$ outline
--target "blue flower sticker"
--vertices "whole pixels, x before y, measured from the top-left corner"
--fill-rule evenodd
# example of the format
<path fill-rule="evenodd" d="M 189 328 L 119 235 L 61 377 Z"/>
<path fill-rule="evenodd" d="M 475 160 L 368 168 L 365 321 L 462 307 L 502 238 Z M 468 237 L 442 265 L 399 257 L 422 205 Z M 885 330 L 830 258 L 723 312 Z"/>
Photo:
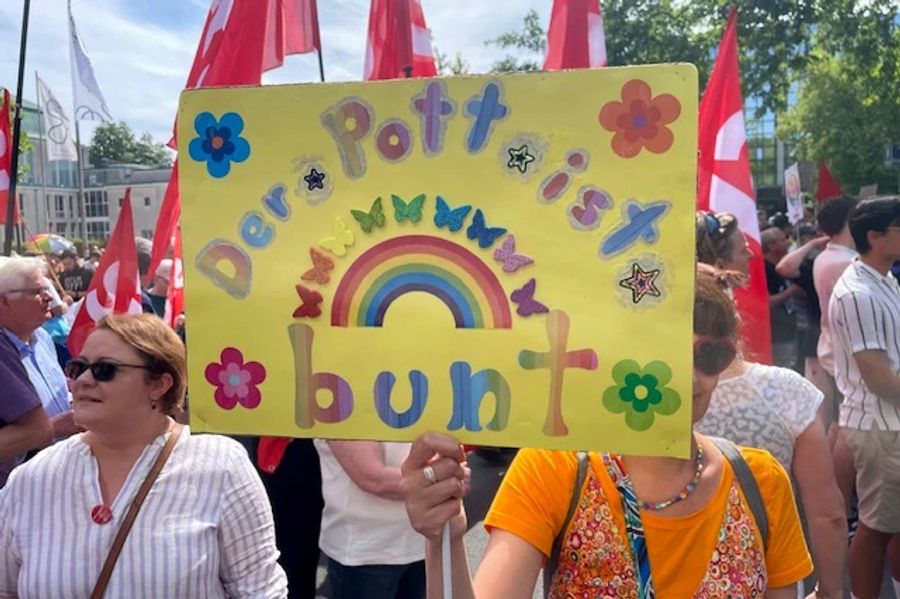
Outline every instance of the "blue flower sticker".
<path fill-rule="evenodd" d="M 204 112 L 196 116 L 194 125 L 199 137 L 192 139 L 189 145 L 189 154 L 192 159 L 199 162 L 205 161 L 209 175 L 218 178 L 222 178 L 229 174 L 231 161 L 242 162 L 250 156 L 250 145 L 248 141 L 240 137 L 244 124 L 242 117 L 236 113 L 232 112 L 224 114 L 219 121 L 210 112 Z"/>

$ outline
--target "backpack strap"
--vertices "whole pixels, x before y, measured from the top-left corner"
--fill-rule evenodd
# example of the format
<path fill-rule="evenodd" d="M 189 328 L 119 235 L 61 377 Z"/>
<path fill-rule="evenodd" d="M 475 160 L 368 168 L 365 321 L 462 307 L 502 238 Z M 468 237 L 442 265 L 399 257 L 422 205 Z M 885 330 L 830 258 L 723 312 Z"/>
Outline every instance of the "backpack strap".
<path fill-rule="evenodd" d="M 768 548 L 769 532 L 767 514 L 763 500 L 756 480 L 748 465 L 737 446 L 729 440 L 718 437 L 708 437 L 723 454 L 730 464 L 750 509 L 762 539 L 764 550 Z"/>
<path fill-rule="evenodd" d="M 567 529 L 575 513 L 590 463 L 589 457 L 586 452 L 577 452 L 577 458 L 578 466 L 576 479 L 566 517 L 562 527 L 554 540 L 550 556 L 544 568 L 544 595 L 545 599 L 549 596 L 550 584 L 558 566 L 561 549 Z"/>

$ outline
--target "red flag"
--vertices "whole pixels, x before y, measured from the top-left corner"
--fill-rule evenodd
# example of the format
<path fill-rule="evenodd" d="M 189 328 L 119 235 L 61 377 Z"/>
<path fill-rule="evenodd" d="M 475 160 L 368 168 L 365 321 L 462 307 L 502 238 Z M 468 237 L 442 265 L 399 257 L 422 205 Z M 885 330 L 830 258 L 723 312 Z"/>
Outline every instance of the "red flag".
<path fill-rule="evenodd" d="M 410 68 L 409 77 L 436 77 L 437 72 L 430 42 L 430 36 L 419 0 L 372 0 L 370 12 L 364 80 L 381 80 L 407 77 L 406 68 Z"/>
<path fill-rule="evenodd" d="M 126 191 L 116 226 L 111 237 L 76 317 L 68 338 L 68 348 L 72 356 L 79 356 L 86 339 L 98 321 L 107 314 L 140 314 L 142 311 L 139 279 L 130 196 L 130 187 Z"/>
<path fill-rule="evenodd" d="M 174 237 L 178 221 L 180 217 L 180 201 L 178 175 L 178 163 L 176 159 L 160 210 L 152 240 L 153 244 L 150 263 L 147 273 L 155 273 L 158 266 L 173 245 Z"/>
<path fill-rule="evenodd" d="M 737 217 L 739 226 L 750 246 L 753 256 L 750 263 L 750 282 L 747 287 L 735 290 L 735 298 L 742 321 L 742 337 L 745 355 L 753 361 L 771 364 L 771 335 L 767 285 L 761 246 L 756 204 L 746 140 L 740 79 L 737 38 L 737 11 L 732 9 L 719 49 L 717 59 L 699 108 L 698 209 L 716 212 L 729 212 Z"/>
<path fill-rule="evenodd" d="M 0 109 L 0 224 L 6 224 L 8 194 L 11 177 L 11 165 L 13 148 L 9 114 L 11 102 L 8 90 L 4 89 L 2 109 Z M 14 223 L 18 224 L 20 220 L 17 202 L 14 202 Z"/>
<path fill-rule="evenodd" d="M 321 50 L 316 0 L 213 0 L 185 87 L 186 89 L 236 85 L 260 85 L 263 72 L 281 66 L 286 55 L 306 53 Z M 174 136 L 168 145 L 176 148 Z"/>
<path fill-rule="evenodd" d="M 547 37 L 548 42 L 544 70 L 556 70 L 607 66 L 607 61 L 603 20 L 599 0 L 554 0 Z"/>
<path fill-rule="evenodd" d="M 270 0 L 270 14 L 263 66 L 263 72 L 283 65 L 285 55 L 308 53 L 321 50 L 316 0 Z"/>
<path fill-rule="evenodd" d="M 320 49 L 316 0 L 213 0 L 185 88 L 237 85 L 259 85 L 262 72 L 282 65 L 284 55 L 311 52 Z"/>
<path fill-rule="evenodd" d="M 172 246 L 173 250 L 172 259 L 172 268 L 170 273 L 169 284 L 167 290 L 164 319 L 170 326 L 174 328 L 176 318 L 184 312 L 184 276 L 183 269 L 181 229 L 178 225 L 175 230 Z"/>
<path fill-rule="evenodd" d="M 824 162 L 824 161 L 819 162 L 818 180 L 817 201 L 822 202 L 833 198 L 840 197 L 844 195 L 843 191 L 840 186 L 834 178 Z"/>

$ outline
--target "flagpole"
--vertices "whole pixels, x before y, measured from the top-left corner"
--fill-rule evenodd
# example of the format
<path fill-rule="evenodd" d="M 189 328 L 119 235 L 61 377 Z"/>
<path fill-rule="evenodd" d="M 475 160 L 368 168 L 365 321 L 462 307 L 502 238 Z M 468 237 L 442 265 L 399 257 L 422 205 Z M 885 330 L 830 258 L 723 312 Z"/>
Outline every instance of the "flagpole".
<path fill-rule="evenodd" d="M 23 9 L 23 17 L 18 70 L 17 91 L 15 103 L 11 162 L 10 166 L 7 208 L 3 254 L 9 256 L 12 251 L 13 232 L 17 201 L 16 190 L 19 156 L 19 143 L 21 131 L 21 111 L 24 80 L 24 73 L 30 5 L 30 0 L 24 0 Z M 2 109 L 9 109 L 5 105 Z"/>
<path fill-rule="evenodd" d="M 77 108 L 74 113 L 76 137 L 78 176 L 78 203 L 80 214 L 80 229 L 83 246 L 82 251 L 84 257 L 88 257 L 88 245 L 86 227 L 86 206 L 84 184 L 82 149 L 80 138 L 80 129 Z"/>
<path fill-rule="evenodd" d="M 324 83 L 325 81 L 324 67 L 323 63 L 322 50 L 320 47 L 317 51 L 318 62 L 320 77 L 320 81 Z"/>
<path fill-rule="evenodd" d="M 52 233 L 51 221 L 53 212 L 50 208 L 47 198 L 47 187 L 46 183 L 48 164 L 47 156 L 48 150 L 48 139 L 44 127 L 44 122 L 43 115 L 44 109 L 41 105 L 41 98 L 38 80 L 38 73 L 36 69 L 35 74 L 36 96 L 38 106 L 40 134 L 41 142 L 43 146 L 40 153 L 41 161 L 41 183 L 43 202 L 47 210 L 47 232 Z"/>

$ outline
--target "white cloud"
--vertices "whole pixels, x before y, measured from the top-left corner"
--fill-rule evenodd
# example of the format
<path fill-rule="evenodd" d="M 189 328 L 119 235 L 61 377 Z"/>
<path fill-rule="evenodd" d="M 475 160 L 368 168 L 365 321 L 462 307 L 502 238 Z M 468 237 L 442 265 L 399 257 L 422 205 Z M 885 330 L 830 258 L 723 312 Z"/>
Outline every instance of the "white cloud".
<path fill-rule="evenodd" d="M 149 131 L 162 142 L 168 139 L 180 92 L 188 74 L 210 0 L 75 0 L 73 9 L 80 34 L 91 57 L 100 84 L 114 118 L 124 120 L 137 132 Z M 476 0 L 422 0 L 427 22 L 432 31 L 435 45 L 450 57 L 459 52 L 475 72 L 485 72 L 504 52 L 483 42 L 520 26 L 528 9 L 537 9 L 546 27 L 551 3 L 547 0 L 518 0 L 511 2 Z M 34 70 L 38 71 L 66 108 L 71 106 L 66 0 L 42 0 L 31 4 L 25 95 L 30 101 L 35 95 Z M 366 0 L 318 0 L 326 76 L 329 81 L 359 80 L 362 76 L 370 3 Z M 21 22 L 21 3 L 0 1 L 0 38 L 5 39 L 7 50 L 0 59 L 0 84 L 15 88 L 17 65 L 18 38 Z M 288 57 L 284 67 L 264 75 L 265 83 L 318 82 L 318 61 L 314 55 Z M 84 122 L 83 138 L 88 139 L 94 126 Z M 152 22 L 141 21 L 139 15 L 153 15 Z"/>

